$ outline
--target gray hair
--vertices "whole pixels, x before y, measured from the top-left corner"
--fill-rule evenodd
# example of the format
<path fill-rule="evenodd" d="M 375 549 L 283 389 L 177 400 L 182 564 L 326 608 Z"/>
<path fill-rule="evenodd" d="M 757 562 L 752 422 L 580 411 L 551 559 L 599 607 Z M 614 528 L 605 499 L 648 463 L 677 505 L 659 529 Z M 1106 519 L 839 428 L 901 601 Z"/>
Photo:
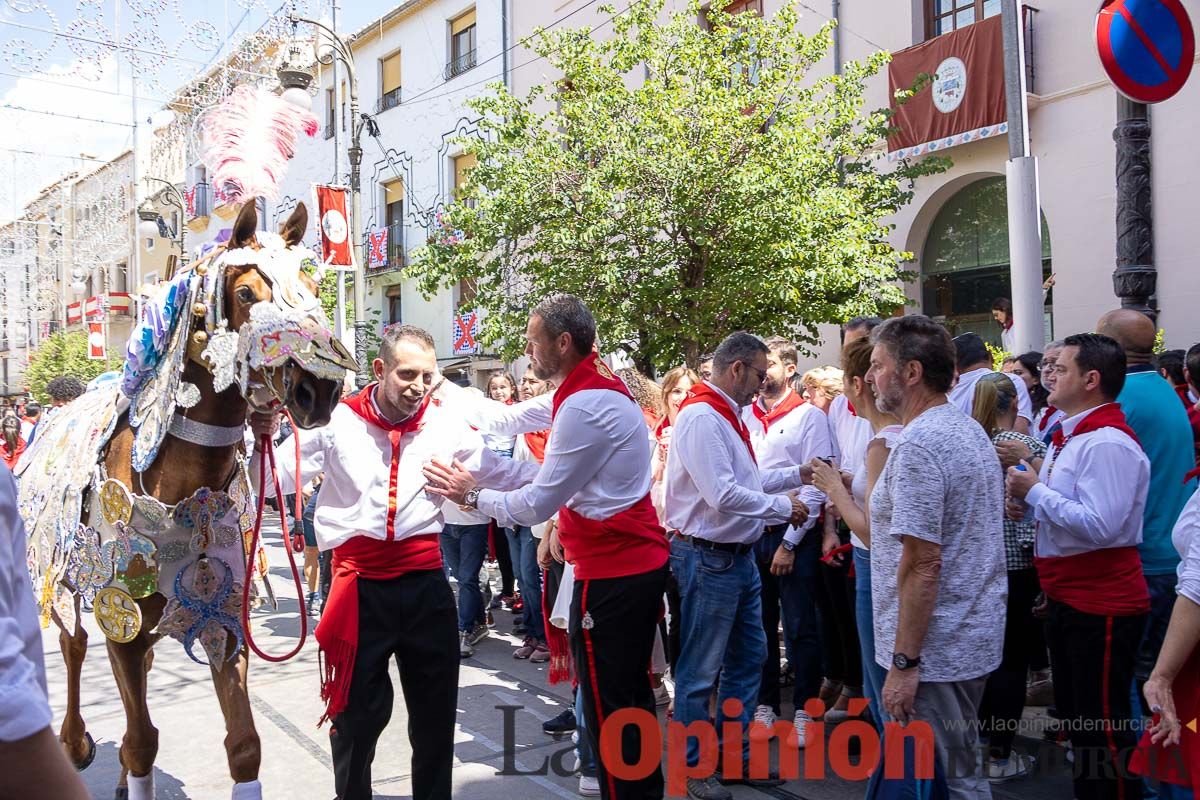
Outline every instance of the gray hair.
<path fill-rule="evenodd" d="M 575 351 L 582 356 L 586 356 L 592 352 L 596 337 L 596 324 L 593 316 L 583 301 L 573 295 L 561 293 L 545 298 L 532 310 L 531 315 L 540 318 L 550 336 L 555 339 L 563 333 L 570 333 Z"/>
<path fill-rule="evenodd" d="M 394 364 L 396 345 L 401 341 L 410 341 L 429 351 L 435 351 L 436 347 L 432 336 L 424 329 L 414 325 L 404 324 L 390 326 L 385 330 L 379 350 L 380 356 L 388 365 Z"/>
<path fill-rule="evenodd" d="M 759 336 L 743 331 L 738 331 L 725 338 L 717 348 L 713 355 L 713 372 L 724 373 L 736 362 L 740 361 L 747 364 L 758 354 L 767 354 L 769 350 L 768 346 Z"/>
<path fill-rule="evenodd" d="M 923 371 L 923 382 L 930 391 L 948 393 L 953 383 L 956 365 L 956 352 L 955 345 L 945 328 L 924 315 L 913 314 L 889 319 L 872 330 L 871 339 L 873 344 L 883 345 L 901 366 L 913 361 L 920 363 Z"/>
<path fill-rule="evenodd" d="M 1048 350 L 1055 349 L 1062 350 L 1065 346 L 1064 340 L 1055 340 L 1045 345 L 1043 349 L 1043 353 Z"/>

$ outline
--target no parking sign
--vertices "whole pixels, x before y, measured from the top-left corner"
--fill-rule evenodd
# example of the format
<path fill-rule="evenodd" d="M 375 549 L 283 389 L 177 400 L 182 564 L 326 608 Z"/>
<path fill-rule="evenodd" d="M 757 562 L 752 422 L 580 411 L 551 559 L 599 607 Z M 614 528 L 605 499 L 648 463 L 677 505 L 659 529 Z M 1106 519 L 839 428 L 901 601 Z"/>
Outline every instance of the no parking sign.
<path fill-rule="evenodd" d="M 1190 20 L 1180 0 L 1104 0 L 1096 20 L 1096 41 L 1101 62 L 1111 81 L 1120 92 L 1136 102 L 1155 103 L 1169 99 L 1181 89 L 1189 77 L 1195 56 L 1195 34 Z"/>

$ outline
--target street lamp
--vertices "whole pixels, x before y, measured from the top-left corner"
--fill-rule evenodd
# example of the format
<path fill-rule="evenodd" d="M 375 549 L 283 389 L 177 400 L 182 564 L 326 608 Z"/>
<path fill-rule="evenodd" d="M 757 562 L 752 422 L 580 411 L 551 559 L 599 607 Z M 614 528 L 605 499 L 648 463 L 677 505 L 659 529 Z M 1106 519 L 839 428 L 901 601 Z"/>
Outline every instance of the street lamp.
<path fill-rule="evenodd" d="M 172 230 L 160 214 L 151 205 L 148 197 L 137 211 L 139 219 L 137 229 L 138 239 L 151 240 L 161 237 L 177 243 L 180 249 L 180 266 L 182 266 L 186 255 L 183 222 L 186 216 L 184 201 L 175 185 L 163 179 L 147 176 L 143 179 L 162 184 L 164 188 L 159 193 L 164 202 L 178 209 L 180 224 L 178 230 Z"/>
<path fill-rule="evenodd" d="M 359 118 L 358 87 L 353 53 L 350 45 L 329 26 L 322 22 L 292 15 L 290 20 L 294 26 L 302 22 L 312 25 L 327 34 L 328 40 L 320 44 L 314 42 L 314 56 L 318 63 L 329 65 L 338 60 L 346 67 L 349 79 L 351 140 L 348 152 L 350 164 L 351 226 L 352 244 L 355 252 L 354 299 L 355 355 L 357 363 L 356 385 L 360 388 L 366 386 L 370 378 L 367 355 L 367 340 L 365 259 L 362 238 L 355 228 L 361 221 L 361 164 L 363 155 L 360 139 L 368 118 Z M 302 91 L 310 109 L 311 103 L 306 90 L 313 77 L 301 67 L 299 47 L 294 44 L 289 47 L 277 72 L 283 89 L 282 96 L 285 101 L 297 105 L 301 102 L 296 91 Z"/>

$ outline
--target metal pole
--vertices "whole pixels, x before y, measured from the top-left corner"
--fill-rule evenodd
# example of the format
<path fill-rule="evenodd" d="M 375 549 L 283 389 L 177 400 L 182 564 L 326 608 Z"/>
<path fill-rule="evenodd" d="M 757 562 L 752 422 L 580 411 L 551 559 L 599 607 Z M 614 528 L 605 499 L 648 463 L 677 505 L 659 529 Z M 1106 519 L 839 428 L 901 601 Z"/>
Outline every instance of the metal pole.
<path fill-rule="evenodd" d="M 1031 155 L 1028 113 L 1026 102 L 1027 81 L 1022 0 L 1001 0 L 1006 96 L 1010 158 L 1006 166 L 1006 175 L 1011 293 L 1015 355 L 1030 351 L 1040 351 L 1045 342 L 1040 201 L 1037 158 Z"/>
<path fill-rule="evenodd" d="M 1151 127 L 1147 106 L 1117 94 L 1118 121 L 1113 133 L 1116 149 L 1116 268 L 1113 274 L 1114 291 L 1123 308 L 1137 309 L 1155 321 L 1158 311 L 1151 303 L 1156 291 L 1156 272 L 1154 252 L 1152 202 Z"/>
<path fill-rule="evenodd" d="M 341 141 L 340 124 L 342 118 L 341 111 L 343 101 L 337 58 L 332 62 L 333 102 L 332 116 L 334 155 L 334 172 L 331 182 L 335 184 L 341 183 L 342 175 L 340 168 Z M 335 313 L 334 328 L 336 337 L 344 343 L 347 343 L 345 271 L 336 269 Z M 332 27 L 337 30 L 339 3 L 335 0 L 332 4 Z"/>

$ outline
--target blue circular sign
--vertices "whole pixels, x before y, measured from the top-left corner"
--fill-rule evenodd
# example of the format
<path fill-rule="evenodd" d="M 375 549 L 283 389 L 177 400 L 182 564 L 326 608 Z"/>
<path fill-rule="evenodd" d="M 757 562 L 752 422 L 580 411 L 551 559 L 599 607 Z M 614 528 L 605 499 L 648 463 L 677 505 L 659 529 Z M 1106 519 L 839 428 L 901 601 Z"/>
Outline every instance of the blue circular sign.
<path fill-rule="evenodd" d="M 1096 41 L 1101 62 L 1114 85 L 1121 93 L 1138 102 L 1155 103 L 1168 99 L 1180 90 L 1189 77 L 1195 54 L 1195 36 L 1191 22 L 1180 0 L 1104 0 L 1096 20 Z"/>

